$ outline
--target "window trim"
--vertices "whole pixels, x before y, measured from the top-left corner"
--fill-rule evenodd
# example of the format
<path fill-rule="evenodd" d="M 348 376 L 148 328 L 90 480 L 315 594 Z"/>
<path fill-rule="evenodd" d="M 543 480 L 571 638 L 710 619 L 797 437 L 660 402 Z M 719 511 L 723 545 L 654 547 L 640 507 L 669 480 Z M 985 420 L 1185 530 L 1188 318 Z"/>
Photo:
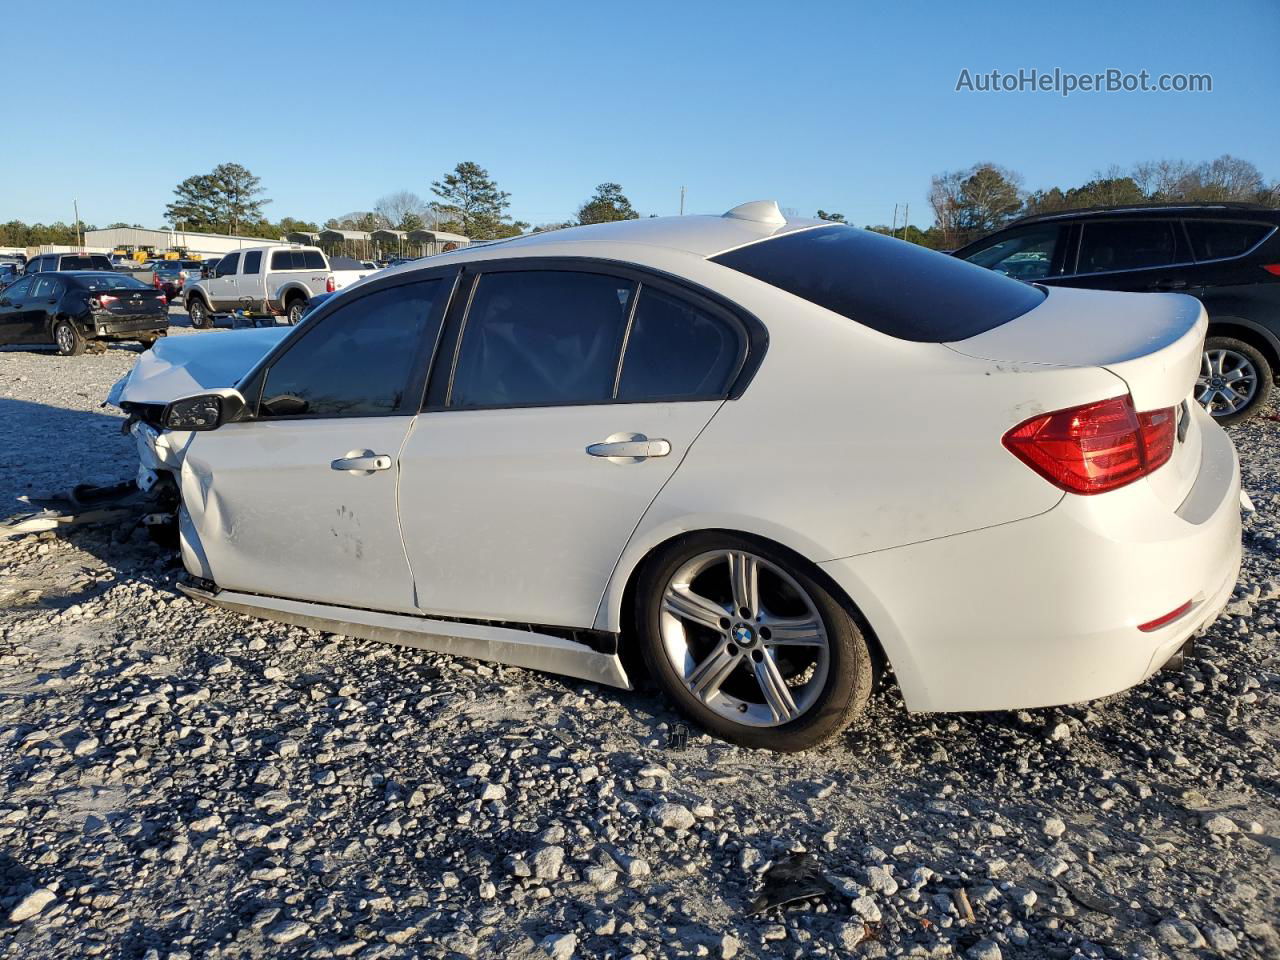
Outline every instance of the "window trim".
<path fill-rule="evenodd" d="M 1127 217 L 1119 218 L 1091 218 L 1073 223 L 1076 228 L 1073 272 L 1052 276 L 1045 281 L 1116 275 L 1230 262 L 1251 256 L 1274 236 L 1280 227 L 1257 220 L 1210 218 Z M 1146 220 L 1159 220 L 1177 223 L 1186 252 L 1192 258 L 1161 265 L 1082 273 L 1078 271 L 1079 257 L 1083 247 L 1084 225 L 1097 222 L 1140 222 Z M 1198 221 L 1252 224 L 1264 223 L 1270 228 L 1254 246 L 1236 256 L 1197 260 L 1186 227 L 1189 219 Z"/>
<path fill-rule="evenodd" d="M 713 402 L 738 399 L 749 385 L 762 362 L 768 346 L 768 330 L 760 320 L 732 301 L 698 284 L 654 268 L 606 258 L 561 256 L 553 257 L 517 257 L 472 261 L 462 265 L 459 289 L 442 329 L 440 345 L 431 370 L 421 413 L 457 413 L 492 410 L 505 410 L 684 402 Z M 530 271 L 596 273 L 632 282 L 635 288 L 615 372 L 613 395 L 610 399 L 578 402 L 450 406 L 466 323 L 480 278 L 489 273 Z M 617 399 L 620 372 L 641 292 L 646 284 L 727 322 L 739 335 L 739 353 L 736 366 L 725 391 L 718 396 L 701 397 L 677 396 L 627 400 Z"/>
<path fill-rule="evenodd" d="M 294 333 L 285 337 L 254 366 L 236 385 L 246 402 L 246 413 L 236 422 L 253 423 L 318 420 L 364 419 L 415 415 L 425 393 L 428 372 L 441 339 L 449 306 L 456 295 L 459 270 L 456 265 L 426 271 L 402 274 L 360 287 L 358 294 L 332 298 L 303 320 Z M 410 375 L 401 402 L 395 410 L 383 413 L 329 414 L 299 414 L 283 416 L 261 417 L 258 413 L 268 373 L 271 367 L 299 344 L 327 317 L 339 309 L 344 309 L 375 293 L 412 284 L 440 280 L 443 284 L 441 301 L 433 306 L 428 322 L 437 317 L 436 336 L 430 343 L 420 344 L 411 362 Z"/>

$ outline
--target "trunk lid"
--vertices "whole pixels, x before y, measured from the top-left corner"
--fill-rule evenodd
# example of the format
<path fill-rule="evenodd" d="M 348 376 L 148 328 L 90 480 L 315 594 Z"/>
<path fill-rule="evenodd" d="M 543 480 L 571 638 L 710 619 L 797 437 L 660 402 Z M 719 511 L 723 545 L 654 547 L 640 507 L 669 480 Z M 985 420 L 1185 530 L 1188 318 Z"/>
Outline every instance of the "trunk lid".
<path fill-rule="evenodd" d="M 167 305 L 162 300 L 162 292 L 154 289 L 141 290 L 129 287 L 102 291 L 93 295 L 100 305 L 96 312 L 100 314 L 108 314 L 114 317 L 149 315 L 167 315 Z"/>
<path fill-rule="evenodd" d="M 956 352 L 990 361 L 1105 368 L 1125 383 L 1138 412 L 1174 407 L 1180 425 L 1170 461 L 1145 478 L 1154 491 L 1175 510 L 1183 502 L 1198 475 L 1201 455 L 1200 418 L 1192 414 L 1192 394 L 1200 369 L 1208 318 L 1200 301 L 1181 294 L 1125 293 L 1051 287 L 1043 305 L 999 327 L 963 341 L 945 344 Z"/>

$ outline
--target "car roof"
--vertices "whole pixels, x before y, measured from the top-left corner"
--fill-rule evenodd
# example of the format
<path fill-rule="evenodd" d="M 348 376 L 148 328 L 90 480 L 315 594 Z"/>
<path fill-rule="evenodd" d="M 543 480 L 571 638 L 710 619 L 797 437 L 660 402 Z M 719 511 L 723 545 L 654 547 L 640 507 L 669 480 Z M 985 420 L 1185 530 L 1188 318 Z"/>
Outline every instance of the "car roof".
<path fill-rule="evenodd" d="M 1142 218 L 1154 215 L 1187 218 L 1221 218 L 1225 216 L 1240 219 L 1261 219 L 1280 223 L 1280 210 L 1253 203 L 1221 202 L 1171 203 L 1149 202 L 1141 204 L 1094 207 L 1032 215 L 1013 221 L 1004 228 L 1032 223 L 1063 220 L 1106 218 Z"/>
<path fill-rule="evenodd" d="M 608 247 L 634 246 L 655 247 L 708 258 L 757 241 L 817 227 L 833 226 L 829 221 L 784 217 L 774 201 L 757 201 L 736 207 L 722 215 L 696 215 L 657 217 L 619 221 L 553 230 L 485 243 L 478 243 L 447 253 L 412 261 L 414 266 L 426 266 L 455 261 L 465 261 L 481 253 L 485 259 L 542 255 L 546 246 L 580 245 L 582 256 L 609 257 Z M 564 255 L 566 251 L 559 248 L 556 255 Z"/>

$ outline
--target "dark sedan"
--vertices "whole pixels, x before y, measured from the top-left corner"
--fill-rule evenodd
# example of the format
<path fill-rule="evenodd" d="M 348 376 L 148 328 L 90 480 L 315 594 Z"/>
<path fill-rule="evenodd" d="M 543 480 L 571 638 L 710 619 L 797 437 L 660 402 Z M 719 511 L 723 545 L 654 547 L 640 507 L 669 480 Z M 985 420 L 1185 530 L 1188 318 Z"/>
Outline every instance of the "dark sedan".
<path fill-rule="evenodd" d="M 182 260 L 160 261 L 154 264 L 155 277 L 154 286 L 161 291 L 172 301 L 179 298 L 186 284 L 201 279 L 201 265 L 200 261 Z"/>
<path fill-rule="evenodd" d="M 148 347 L 168 332 L 168 302 L 163 293 L 131 277 L 114 272 L 80 272 L 48 272 L 22 277 L 0 292 L 0 344 L 55 344 L 60 354 L 68 356 L 83 354 L 88 344 L 110 341 L 137 341 Z"/>

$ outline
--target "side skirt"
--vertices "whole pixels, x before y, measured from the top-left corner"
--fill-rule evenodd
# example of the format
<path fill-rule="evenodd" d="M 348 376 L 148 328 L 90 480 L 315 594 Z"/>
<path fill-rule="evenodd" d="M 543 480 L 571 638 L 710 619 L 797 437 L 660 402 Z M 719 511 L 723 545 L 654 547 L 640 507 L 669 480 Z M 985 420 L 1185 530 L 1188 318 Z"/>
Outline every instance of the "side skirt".
<path fill-rule="evenodd" d="M 179 589 L 191 598 L 247 615 L 348 636 L 553 673 L 632 690 L 631 683 L 617 654 L 599 652 L 581 643 L 548 634 L 478 623 L 454 622 L 407 615 L 386 613 L 222 590 L 206 590 L 179 583 Z"/>

